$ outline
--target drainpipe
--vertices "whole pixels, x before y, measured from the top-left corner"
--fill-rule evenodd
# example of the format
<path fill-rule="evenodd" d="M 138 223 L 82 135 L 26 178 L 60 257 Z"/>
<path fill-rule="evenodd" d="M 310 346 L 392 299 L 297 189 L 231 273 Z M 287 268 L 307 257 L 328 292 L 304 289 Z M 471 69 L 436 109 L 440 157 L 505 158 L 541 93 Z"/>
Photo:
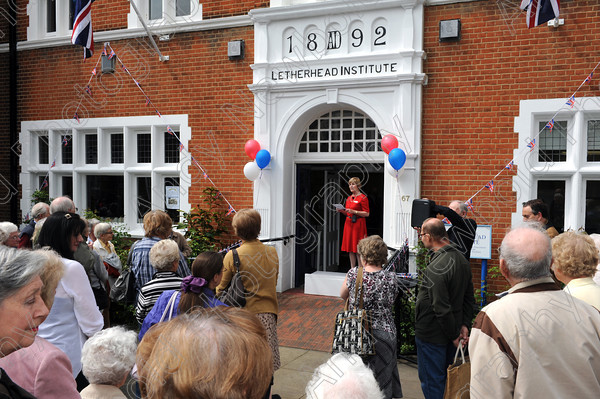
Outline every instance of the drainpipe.
<path fill-rule="evenodd" d="M 18 140 L 17 97 L 17 26 L 16 28 L 17 12 L 16 7 L 9 6 L 10 19 L 9 28 L 9 120 L 10 164 L 9 168 L 10 172 L 10 188 L 8 186 L 10 198 L 10 220 L 19 226 L 21 220 L 18 213 L 18 186 L 19 182 L 18 177 L 18 156 L 15 152 Z"/>

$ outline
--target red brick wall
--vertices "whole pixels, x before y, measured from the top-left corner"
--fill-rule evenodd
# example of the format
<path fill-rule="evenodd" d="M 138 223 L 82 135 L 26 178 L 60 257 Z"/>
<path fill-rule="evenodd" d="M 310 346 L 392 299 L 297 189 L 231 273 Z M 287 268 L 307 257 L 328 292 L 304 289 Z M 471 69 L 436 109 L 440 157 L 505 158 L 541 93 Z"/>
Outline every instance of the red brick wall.
<path fill-rule="evenodd" d="M 512 159 L 518 138 L 514 130 L 514 119 L 519 113 L 519 100 L 569 97 L 599 61 L 600 5 L 595 1 L 561 2 L 561 18 L 565 18 L 565 25 L 557 29 L 544 26 L 527 29 L 524 16 L 512 2 L 478 2 L 426 7 L 424 49 L 428 55 L 423 68 L 429 79 L 423 91 L 422 180 L 422 196 L 444 203 L 454 199 L 466 200 L 483 186 Z M 489 266 L 497 266 L 496 250 L 511 222 L 511 212 L 517 211 L 517 204 L 530 198 L 516 198 L 516 193 L 512 191 L 512 176 L 517 172 L 508 172 L 495 179 L 495 193 L 484 190 L 474 198 L 477 223 L 493 225 L 493 259 Z M 459 42 L 439 42 L 439 20 L 461 18 L 462 36 Z M 599 96 L 600 92 L 596 79 L 592 84 L 583 88 L 577 96 Z M 506 287 L 503 278 L 491 283 L 490 289 L 496 292 Z M 507 3 L 510 16 L 501 14 L 500 3 Z M 479 267 L 473 267 L 474 280 L 479 282 Z"/>

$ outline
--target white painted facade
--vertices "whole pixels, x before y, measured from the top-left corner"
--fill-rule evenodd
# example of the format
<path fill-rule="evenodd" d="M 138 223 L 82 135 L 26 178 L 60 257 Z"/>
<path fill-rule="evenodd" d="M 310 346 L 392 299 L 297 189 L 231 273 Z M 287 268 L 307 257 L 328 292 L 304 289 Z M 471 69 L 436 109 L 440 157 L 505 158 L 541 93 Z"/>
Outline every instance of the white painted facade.
<path fill-rule="evenodd" d="M 412 201 L 420 192 L 420 151 L 422 86 L 426 81 L 422 66 L 425 55 L 423 49 L 423 29 L 424 7 L 422 0 L 332 1 L 256 10 L 249 12 L 255 27 L 255 58 L 253 83 L 250 87 L 255 97 L 255 139 L 272 154 L 272 161 L 254 185 L 254 206 L 263 216 L 262 237 L 277 237 L 295 234 L 295 219 L 296 165 L 300 163 L 336 163 L 357 162 L 381 164 L 387 161 L 383 152 L 356 160 L 356 153 L 298 153 L 298 145 L 302 134 L 310 123 L 321 115 L 332 110 L 350 109 L 363 113 L 374 122 L 382 135 L 394 133 L 407 156 L 404 172 L 398 179 L 386 173 L 384 179 L 383 239 L 391 246 L 401 246 L 406 238 L 413 244 L 415 236 L 410 226 L 410 209 Z M 294 245 L 277 244 L 280 260 L 280 277 L 278 291 L 294 287 Z"/>

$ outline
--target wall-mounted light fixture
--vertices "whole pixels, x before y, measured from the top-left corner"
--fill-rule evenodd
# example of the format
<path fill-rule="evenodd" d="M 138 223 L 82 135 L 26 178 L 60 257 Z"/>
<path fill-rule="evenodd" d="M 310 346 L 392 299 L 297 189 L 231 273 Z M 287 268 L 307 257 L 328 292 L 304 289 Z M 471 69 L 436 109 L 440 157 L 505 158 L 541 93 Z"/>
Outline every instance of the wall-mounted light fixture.
<path fill-rule="evenodd" d="M 244 40 L 234 40 L 236 41 L 232 41 L 228 42 L 228 54 L 229 60 L 239 60 L 244 58 L 245 48 L 245 44 Z"/>
<path fill-rule="evenodd" d="M 460 19 L 454 19 L 450 20 L 443 20 L 439 22 L 439 41 L 456 41 L 460 40 L 461 28 L 461 23 Z"/>
<path fill-rule="evenodd" d="M 111 56 L 110 59 L 108 54 L 102 54 L 101 59 L 101 72 L 104 73 L 114 73 L 115 69 L 116 61 L 116 55 Z M 104 48 L 107 48 L 110 43 L 106 42 Z"/>

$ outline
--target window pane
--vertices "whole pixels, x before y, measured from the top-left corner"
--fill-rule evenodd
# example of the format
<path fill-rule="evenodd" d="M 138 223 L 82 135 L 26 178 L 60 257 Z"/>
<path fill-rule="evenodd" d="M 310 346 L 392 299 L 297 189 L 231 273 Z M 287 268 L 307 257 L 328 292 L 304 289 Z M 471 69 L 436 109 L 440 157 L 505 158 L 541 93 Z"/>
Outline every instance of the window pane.
<path fill-rule="evenodd" d="M 150 13 L 149 18 L 150 20 L 154 20 L 161 19 L 162 17 L 162 0 L 149 0 L 149 7 Z"/>
<path fill-rule="evenodd" d="M 56 32 L 56 1 L 54 0 L 46 0 L 46 29 L 48 33 Z"/>
<path fill-rule="evenodd" d="M 173 135 L 165 131 L 164 136 L 164 163 L 179 163 L 180 158 L 179 155 L 179 140 Z M 176 136 L 180 132 L 175 132 Z"/>
<path fill-rule="evenodd" d="M 61 136 L 61 154 L 62 164 L 72 164 L 73 160 L 73 149 L 71 136 L 69 136 L 63 135 L 65 136 Z"/>
<path fill-rule="evenodd" d="M 587 141 L 588 146 L 587 151 L 587 162 L 600 162 L 600 120 L 588 120 Z"/>
<path fill-rule="evenodd" d="M 39 190 L 49 192 L 49 177 L 45 175 L 41 176 L 38 176 L 38 186 Z"/>
<path fill-rule="evenodd" d="M 541 132 L 539 136 L 539 151 L 538 160 L 541 162 L 566 162 L 567 158 L 566 136 L 567 132 L 567 121 L 555 121 L 553 128 L 547 127 L 545 122 L 540 122 L 539 127 Z"/>
<path fill-rule="evenodd" d="M 97 164 L 98 160 L 98 143 L 96 134 L 85 134 L 85 164 Z"/>
<path fill-rule="evenodd" d="M 189 0 L 177 0 L 176 3 L 176 16 L 183 16 L 190 15 L 191 13 L 191 1 Z"/>
<path fill-rule="evenodd" d="M 151 134 L 137 134 L 137 163 L 151 163 Z"/>
<path fill-rule="evenodd" d="M 596 233 L 600 233 L 600 181 L 596 181 L 588 180 L 586 183 L 586 202 L 585 231 L 589 234 Z"/>
<path fill-rule="evenodd" d="M 170 209 L 167 203 L 167 199 L 165 194 L 165 205 L 164 203 L 165 212 L 169 214 L 172 219 L 174 224 L 179 223 L 179 209 L 181 206 L 178 207 L 178 209 Z M 168 187 L 175 187 L 179 188 L 179 177 L 166 177 L 164 180 L 164 184 L 165 188 Z M 172 207 L 175 205 L 173 204 L 170 206 Z M 166 188 L 165 191 L 166 193 Z"/>
<path fill-rule="evenodd" d="M 63 176 L 62 179 L 62 195 L 65 195 L 71 197 L 69 198 L 73 198 L 73 180 L 72 176 Z"/>
<path fill-rule="evenodd" d="M 49 155 L 48 140 L 48 136 L 46 135 L 40 135 L 38 138 L 38 151 L 39 149 L 38 158 L 39 164 L 43 165 L 49 163 Z"/>
<path fill-rule="evenodd" d="M 151 177 L 137 177 L 137 217 L 138 223 L 142 223 L 144 215 L 151 210 Z"/>
<path fill-rule="evenodd" d="M 122 175 L 118 176 L 98 175 L 88 175 L 86 191 L 87 195 L 87 208 L 93 211 L 99 216 L 105 218 L 120 218 L 124 217 L 124 202 L 123 198 L 124 186 L 124 178 Z"/>
<path fill-rule="evenodd" d="M 544 203 L 548 205 L 549 211 L 548 219 L 561 234 L 563 232 L 564 224 L 564 214 L 565 192 L 565 180 L 548 180 L 546 181 L 538 181 L 538 185 L 537 190 L 538 194 L 538 198 L 544 201 Z"/>
<path fill-rule="evenodd" d="M 123 134 L 111 134 L 111 163 L 116 164 L 120 164 L 124 163 L 124 141 L 123 143 L 124 138 Z"/>

